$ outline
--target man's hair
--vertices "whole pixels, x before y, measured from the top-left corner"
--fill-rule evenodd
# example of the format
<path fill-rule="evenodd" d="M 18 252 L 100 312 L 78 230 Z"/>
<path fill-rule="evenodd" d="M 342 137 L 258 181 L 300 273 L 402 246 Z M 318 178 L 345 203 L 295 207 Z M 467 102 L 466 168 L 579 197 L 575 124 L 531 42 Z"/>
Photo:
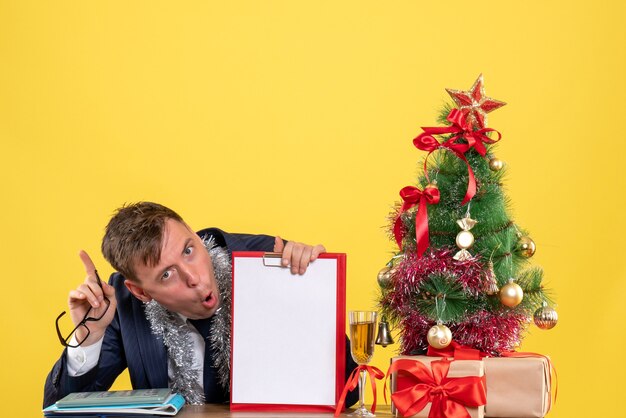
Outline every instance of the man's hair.
<path fill-rule="evenodd" d="M 119 272 L 127 279 L 138 281 L 134 269 L 135 263 L 140 262 L 147 266 L 153 267 L 160 261 L 162 242 L 166 221 L 171 219 L 184 223 L 183 219 L 174 211 L 162 205 L 151 202 L 140 202 L 132 204 L 125 205 L 118 209 L 107 225 L 101 248 L 105 259 Z"/>

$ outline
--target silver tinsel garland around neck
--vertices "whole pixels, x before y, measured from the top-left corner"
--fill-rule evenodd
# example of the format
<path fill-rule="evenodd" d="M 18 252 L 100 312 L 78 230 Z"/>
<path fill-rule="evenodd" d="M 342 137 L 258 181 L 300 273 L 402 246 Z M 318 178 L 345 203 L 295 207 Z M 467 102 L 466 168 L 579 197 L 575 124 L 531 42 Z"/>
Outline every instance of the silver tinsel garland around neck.
<path fill-rule="evenodd" d="M 173 376 L 169 376 L 172 389 L 183 396 L 189 404 L 199 404 L 204 403 L 205 399 L 204 393 L 199 383 L 203 377 L 198 375 L 198 371 L 192 369 L 193 359 L 193 342 L 191 336 L 191 326 L 182 320 L 180 316 L 168 310 L 152 299 L 151 301 L 145 304 L 145 314 L 150 324 L 152 333 L 162 340 L 166 348 Z M 229 387 L 230 369 L 230 352 L 232 269 L 229 255 L 226 250 L 216 245 L 212 237 L 202 240 L 212 260 L 214 274 L 220 295 L 220 306 L 214 315 L 211 328 L 205 343 L 210 345 L 212 354 L 211 363 L 217 370 L 218 381 L 223 390 L 227 391 Z"/>

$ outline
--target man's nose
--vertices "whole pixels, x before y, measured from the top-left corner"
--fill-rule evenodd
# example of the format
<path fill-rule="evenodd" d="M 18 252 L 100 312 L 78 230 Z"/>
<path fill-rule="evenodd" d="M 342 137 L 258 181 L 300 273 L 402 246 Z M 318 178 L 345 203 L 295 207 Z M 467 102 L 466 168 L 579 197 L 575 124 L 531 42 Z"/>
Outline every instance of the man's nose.
<path fill-rule="evenodd" d="M 198 272 L 191 266 L 187 265 L 183 265 L 181 269 L 183 271 L 181 271 L 186 282 L 189 287 L 195 287 L 199 284 L 200 280 Z"/>

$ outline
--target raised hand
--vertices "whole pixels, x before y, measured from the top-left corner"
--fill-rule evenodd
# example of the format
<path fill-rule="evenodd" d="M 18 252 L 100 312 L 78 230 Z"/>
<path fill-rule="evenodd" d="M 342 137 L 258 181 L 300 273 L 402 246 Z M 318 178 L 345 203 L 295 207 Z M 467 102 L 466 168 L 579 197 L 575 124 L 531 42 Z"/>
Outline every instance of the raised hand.
<path fill-rule="evenodd" d="M 84 325 L 89 328 L 89 335 L 82 345 L 85 346 L 91 345 L 101 339 L 107 327 L 111 322 L 114 316 L 116 308 L 116 301 L 114 288 L 106 283 L 99 280 L 94 263 L 86 252 L 81 250 L 79 256 L 84 266 L 87 275 L 83 283 L 73 290 L 69 291 L 68 304 L 71 318 L 75 326 L 78 326 L 85 317 L 102 318 L 96 321 L 87 321 Z M 79 327 L 76 331 L 76 340 L 80 341 L 84 339 L 88 331 L 83 327 Z M 106 304 L 105 297 L 109 300 L 110 304 Z"/>

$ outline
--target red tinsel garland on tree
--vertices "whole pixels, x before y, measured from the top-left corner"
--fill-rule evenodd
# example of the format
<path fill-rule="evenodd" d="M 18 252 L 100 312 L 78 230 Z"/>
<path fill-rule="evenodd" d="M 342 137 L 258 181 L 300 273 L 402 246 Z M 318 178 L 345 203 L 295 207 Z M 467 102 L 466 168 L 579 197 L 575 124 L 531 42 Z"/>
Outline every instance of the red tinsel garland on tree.
<path fill-rule="evenodd" d="M 422 287 L 434 273 L 452 277 L 461 287 L 464 294 L 489 307 L 489 296 L 484 294 L 485 279 L 484 275 L 485 263 L 478 257 L 463 261 L 454 260 L 452 256 L 455 250 L 444 248 L 427 251 L 421 258 L 414 253 L 405 253 L 400 263 L 396 266 L 390 289 L 382 299 L 383 308 L 398 325 L 401 331 L 401 350 L 404 355 L 425 352 L 428 346 L 425 336 L 436 321 L 425 313 L 416 308 L 416 300 L 422 296 Z M 525 315 L 503 307 L 498 303 L 494 303 L 491 310 L 483 309 L 476 312 L 464 314 L 460 320 L 447 323 L 456 342 L 475 348 L 493 355 L 512 350 L 520 344 L 519 336 L 527 321 Z"/>

